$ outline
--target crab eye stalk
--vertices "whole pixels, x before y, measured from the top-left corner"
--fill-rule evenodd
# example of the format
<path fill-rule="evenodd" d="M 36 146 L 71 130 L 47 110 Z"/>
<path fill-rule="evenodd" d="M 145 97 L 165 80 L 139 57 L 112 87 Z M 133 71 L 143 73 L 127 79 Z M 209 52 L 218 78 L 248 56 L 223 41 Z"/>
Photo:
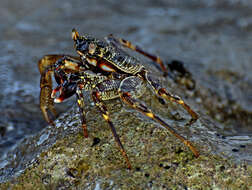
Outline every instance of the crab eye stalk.
<path fill-rule="evenodd" d="M 79 34 L 75 28 L 73 28 L 72 31 L 72 38 L 75 42 L 79 37 Z"/>
<path fill-rule="evenodd" d="M 89 44 L 86 39 L 82 36 L 79 36 L 79 34 L 76 29 L 73 29 L 72 32 L 72 38 L 74 41 L 74 46 L 78 54 L 80 54 L 82 56 L 87 53 L 89 48 Z"/>

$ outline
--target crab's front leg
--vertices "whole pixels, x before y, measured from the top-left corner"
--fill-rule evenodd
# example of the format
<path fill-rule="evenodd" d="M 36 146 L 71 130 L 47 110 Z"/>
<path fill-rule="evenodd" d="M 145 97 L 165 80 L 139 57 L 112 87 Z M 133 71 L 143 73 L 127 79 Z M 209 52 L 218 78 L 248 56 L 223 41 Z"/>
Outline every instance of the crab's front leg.
<path fill-rule="evenodd" d="M 54 74 L 55 70 L 55 69 L 60 68 L 63 64 L 64 68 L 61 69 L 66 69 L 70 70 L 79 64 L 79 58 L 73 57 L 74 56 L 58 55 L 46 55 L 41 59 L 39 60 L 38 65 L 41 76 L 40 81 L 40 87 L 41 91 L 40 92 L 40 108 L 44 117 L 46 121 L 52 125 L 54 125 L 53 121 L 56 116 L 56 111 L 54 107 L 54 100 L 52 96 L 54 96 L 55 91 L 59 90 L 60 88 L 61 87 L 56 88 L 53 92 L 52 87 L 52 74 Z M 59 84 L 59 86 L 64 82 L 60 79 L 62 79 L 60 75 L 54 75 L 57 83 Z M 65 58 L 67 57 L 72 60 L 75 60 L 65 63 L 63 60 L 67 59 Z M 62 63 L 62 65 L 58 64 L 60 59 Z"/>

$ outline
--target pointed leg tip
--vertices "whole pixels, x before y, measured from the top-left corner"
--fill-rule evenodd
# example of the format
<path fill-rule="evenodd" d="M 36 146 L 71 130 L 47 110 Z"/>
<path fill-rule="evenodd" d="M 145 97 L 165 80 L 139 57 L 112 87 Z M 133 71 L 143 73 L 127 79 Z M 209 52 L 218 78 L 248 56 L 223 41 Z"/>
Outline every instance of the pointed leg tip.
<path fill-rule="evenodd" d="M 189 126 L 196 122 L 198 118 L 192 118 L 188 123 L 187 121 L 186 126 Z"/>
<path fill-rule="evenodd" d="M 195 159 L 196 158 L 197 158 L 201 155 L 197 152 L 194 152 Z"/>
<path fill-rule="evenodd" d="M 84 138 L 88 138 L 88 133 L 86 124 L 82 124 L 83 132 L 83 134 Z"/>
<path fill-rule="evenodd" d="M 50 125 L 54 127 L 56 126 L 54 122 L 55 121 L 48 121 L 49 125 Z"/>
<path fill-rule="evenodd" d="M 130 165 L 128 165 L 127 169 L 130 170 L 132 170 L 132 166 Z"/>
<path fill-rule="evenodd" d="M 191 145 L 189 147 L 195 158 L 198 158 L 200 155 L 197 149 Z"/>
<path fill-rule="evenodd" d="M 84 133 L 83 137 L 84 135 L 84 138 L 88 138 L 88 133 Z"/>

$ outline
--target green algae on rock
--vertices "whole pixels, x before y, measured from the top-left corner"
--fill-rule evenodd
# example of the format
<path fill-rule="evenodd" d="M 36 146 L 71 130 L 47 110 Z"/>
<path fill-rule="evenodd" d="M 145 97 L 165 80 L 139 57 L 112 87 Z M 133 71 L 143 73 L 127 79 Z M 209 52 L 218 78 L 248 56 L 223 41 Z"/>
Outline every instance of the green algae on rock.
<path fill-rule="evenodd" d="M 88 126 L 90 137 L 85 139 L 79 126 L 80 122 L 74 109 L 70 112 L 61 116 L 60 119 L 69 122 L 63 122 L 55 129 L 60 130 L 66 126 L 76 129 L 58 139 L 54 145 L 41 153 L 32 166 L 26 169 L 25 172 L 18 177 L 0 185 L 1 189 L 83 189 L 148 189 L 185 189 L 183 188 L 198 189 L 214 188 L 221 189 L 249 189 L 252 184 L 252 169 L 249 165 L 241 164 L 236 164 L 226 158 L 213 154 L 207 143 L 201 146 L 200 142 L 194 141 L 201 154 L 199 158 L 194 158 L 192 153 L 176 138 L 168 134 L 164 129 L 157 127 L 155 123 L 147 121 L 147 119 L 138 117 L 138 113 L 132 112 L 125 108 L 117 101 L 112 101 L 108 106 L 116 127 L 131 161 L 133 166 L 132 170 L 126 169 L 124 161 L 118 150 L 108 126 L 104 123 L 102 119 L 97 119 L 97 112 L 94 107 L 89 108 L 89 119 Z M 99 138 L 100 142 L 93 146 L 93 138 Z M 189 129 L 198 127 L 202 121 L 202 119 Z"/>

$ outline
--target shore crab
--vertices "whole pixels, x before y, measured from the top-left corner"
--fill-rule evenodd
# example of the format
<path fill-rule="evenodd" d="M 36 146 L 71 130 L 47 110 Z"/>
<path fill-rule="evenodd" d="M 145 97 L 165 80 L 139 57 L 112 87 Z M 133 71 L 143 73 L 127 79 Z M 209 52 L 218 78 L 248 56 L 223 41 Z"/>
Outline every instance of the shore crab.
<path fill-rule="evenodd" d="M 180 135 L 170 126 L 141 102 L 138 98 L 142 96 L 147 85 L 151 86 L 156 95 L 163 101 L 166 100 L 174 102 L 180 105 L 191 115 L 191 119 L 188 124 L 194 123 L 198 118 L 197 114 L 179 97 L 171 94 L 159 84 L 158 80 L 145 67 L 137 58 L 131 56 L 124 51 L 122 47 L 126 47 L 136 51 L 146 56 L 159 65 L 165 76 L 170 75 L 163 62 L 159 57 L 146 52 L 139 47 L 134 45 L 128 41 L 123 39 L 118 39 L 110 35 L 103 41 L 97 39 L 89 36 L 81 36 L 74 28 L 72 31 L 72 37 L 76 51 L 79 56 L 63 55 L 47 55 L 40 59 L 38 64 L 41 75 L 40 86 L 41 90 L 40 95 L 40 107 L 46 121 L 54 126 L 53 117 L 57 114 L 53 103 L 59 103 L 76 94 L 84 136 L 88 137 L 84 107 L 84 97 L 83 93 L 87 91 L 91 93 L 91 97 L 96 106 L 111 129 L 116 142 L 122 154 L 126 161 L 128 169 L 132 167 L 125 150 L 117 134 L 104 101 L 119 98 L 126 104 L 155 121 L 159 123 L 173 135 L 182 141 L 193 153 L 196 157 L 200 156 L 197 150 L 190 142 Z M 57 87 L 53 89 L 52 80 L 52 73 L 57 83 Z"/>

